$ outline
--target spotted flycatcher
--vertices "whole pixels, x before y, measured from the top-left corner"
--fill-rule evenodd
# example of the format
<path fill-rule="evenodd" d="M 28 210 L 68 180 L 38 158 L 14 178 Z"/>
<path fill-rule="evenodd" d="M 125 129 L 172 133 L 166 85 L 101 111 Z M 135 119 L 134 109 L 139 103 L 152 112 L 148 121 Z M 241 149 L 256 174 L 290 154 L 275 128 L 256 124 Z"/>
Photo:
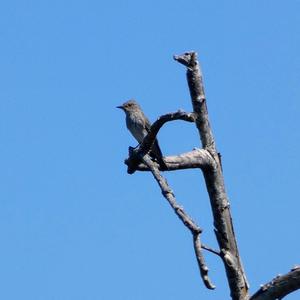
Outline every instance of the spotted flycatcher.
<path fill-rule="evenodd" d="M 126 116 L 126 124 L 128 129 L 137 141 L 141 143 L 150 130 L 151 124 L 147 118 L 144 114 L 141 108 L 138 103 L 134 100 L 129 100 L 121 105 L 116 107 L 121 109 L 125 112 Z M 168 169 L 163 159 L 162 153 L 159 146 L 157 139 L 155 139 L 154 143 L 149 153 L 151 157 L 157 161 L 162 169 Z"/>

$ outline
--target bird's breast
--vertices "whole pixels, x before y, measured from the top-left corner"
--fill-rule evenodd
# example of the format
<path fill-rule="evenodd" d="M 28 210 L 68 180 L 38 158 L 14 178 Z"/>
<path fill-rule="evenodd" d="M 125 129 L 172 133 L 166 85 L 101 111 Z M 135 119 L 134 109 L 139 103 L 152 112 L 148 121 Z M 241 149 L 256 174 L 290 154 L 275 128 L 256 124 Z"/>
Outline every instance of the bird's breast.
<path fill-rule="evenodd" d="M 128 129 L 134 137 L 139 143 L 141 143 L 146 135 L 147 135 L 147 131 L 145 128 L 145 122 L 138 116 L 134 114 L 131 114 L 126 116 L 126 124 Z"/>

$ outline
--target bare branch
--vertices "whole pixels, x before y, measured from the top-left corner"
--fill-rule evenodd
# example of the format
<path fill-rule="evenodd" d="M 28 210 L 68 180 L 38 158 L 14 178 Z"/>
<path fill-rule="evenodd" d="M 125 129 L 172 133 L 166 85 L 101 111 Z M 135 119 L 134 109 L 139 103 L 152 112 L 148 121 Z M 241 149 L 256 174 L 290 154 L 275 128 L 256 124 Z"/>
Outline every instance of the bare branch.
<path fill-rule="evenodd" d="M 284 275 L 280 275 L 278 276 L 268 283 L 263 285 L 249 300 L 270 300 L 283 299 L 287 295 L 299 289 L 300 289 L 300 266 L 296 266 L 288 273 Z"/>
<path fill-rule="evenodd" d="M 178 56 L 174 56 L 174 59 L 187 67 L 187 78 L 193 107 L 196 118 L 196 124 L 200 137 L 203 148 L 210 153 L 214 162 L 210 168 L 203 169 L 203 172 L 208 192 L 213 213 L 216 236 L 220 247 L 223 261 L 226 270 L 227 278 L 229 285 L 232 299 L 237 300 L 242 300 L 249 299 L 248 289 L 248 285 L 239 254 L 235 237 L 234 232 L 228 199 L 226 194 L 224 181 L 220 159 L 220 155 L 218 154 L 209 121 L 202 76 L 196 52 L 189 52 Z"/>
<path fill-rule="evenodd" d="M 203 249 L 216 255 L 221 256 L 220 252 L 206 245 L 203 244 L 201 245 L 202 249 Z"/>
<path fill-rule="evenodd" d="M 208 276 L 208 269 L 205 263 L 203 255 L 202 256 L 200 234 L 202 231 L 191 218 L 191 217 L 186 214 L 183 208 L 177 204 L 176 199 L 173 193 L 166 180 L 160 173 L 158 169 L 148 155 L 140 156 L 142 160 L 148 167 L 151 171 L 155 179 L 160 187 L 162 193 L 165 198 L 169 203 L 173 209 L 176 214 L 183 223 L 191 232 L 193 236 L 193 240 L 196 257 L 200 271 L 201 276 L 203 281 L 205 285 L 208 289 L 214 289 L 215 287 L 211 282 Z"/>
<path fill-rule="evenodd" d="M 180 110 L 174 113 L 170 113 L 160 116 L 152 125 L 148 134 L 144 139 L 143 141 L 139 147 L 139 153 L 144 154 L 148 153 L 153 144 L 156 137 L 161 127 L 167 122 L 177 120 L 183 120 L 189 122 L 194 122 L 195 118 L 193 113 L 187 113 L 183 111 Z"/>
<path fill-rule="evenodd" d="M 187 77 L 193 108 L 196 116 L 196 125 L 198 129 L 201 141 L 204 149 L 208 148 L 215 149 L 214 140 L 209 121 L 204 90 L 203 79 L 201 70 L 199 64 L 197 60 L 197 52 L 188 52 L 181 55 L 175 56 L 174 55 L 174 59 L 187 67 Z"/>
<path fill-rule="evenodd" d="M 208 168 L 213 162 L 212 158 L 210 154 L 207 150 L 199 149 L 195 149 L 195 150 L 175 156 L 164 157 L 164 161 L 168 168 L 168 171 L 173 171 L 183 169 L 199 168 L 202 169 Z M 131 156 L 125 160 L 125 164 L 132 170 L 134 166 L 139 171 L 150 171 L 148 167 L 144 164 L 140 162 L 137 166 L 132 164 L 132 160 Z M 160 167 L 158 163 L 154 163 L 158 168 Z"/>

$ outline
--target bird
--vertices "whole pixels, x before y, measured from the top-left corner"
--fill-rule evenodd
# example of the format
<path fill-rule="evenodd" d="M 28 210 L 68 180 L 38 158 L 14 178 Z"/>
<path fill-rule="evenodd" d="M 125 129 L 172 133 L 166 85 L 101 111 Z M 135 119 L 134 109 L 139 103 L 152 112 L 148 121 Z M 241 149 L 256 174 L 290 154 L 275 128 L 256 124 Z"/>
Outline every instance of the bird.
<path fill-rule="evenodd" d="M 150 130 L 151 124 L 150 122 L 143 112 L 139 104 L 135 100 L 131 99 L 116 108 L 122 109 L 125 113 L 126 117 L 126 124 L 127 128 L 138 142 L 140 144 L 143 140 Z M 162 153 L 156 138 L 149 152 L 150 156 L 156 161 L 157 161 L 160 166 L 160 168 L 166 170 L 167 167 L 164 161 Z"/>

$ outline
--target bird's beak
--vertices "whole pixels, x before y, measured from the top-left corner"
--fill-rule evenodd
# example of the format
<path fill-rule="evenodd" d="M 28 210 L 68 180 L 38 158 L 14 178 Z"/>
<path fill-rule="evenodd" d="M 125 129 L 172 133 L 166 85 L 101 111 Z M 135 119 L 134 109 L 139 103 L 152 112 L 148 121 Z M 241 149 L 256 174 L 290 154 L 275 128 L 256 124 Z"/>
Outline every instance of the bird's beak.
<path fill-rule="evenodd" d="M 124 110 L 124 108 L 122 105 L 120 106 L 115 107 L 123 110 Z"/>

